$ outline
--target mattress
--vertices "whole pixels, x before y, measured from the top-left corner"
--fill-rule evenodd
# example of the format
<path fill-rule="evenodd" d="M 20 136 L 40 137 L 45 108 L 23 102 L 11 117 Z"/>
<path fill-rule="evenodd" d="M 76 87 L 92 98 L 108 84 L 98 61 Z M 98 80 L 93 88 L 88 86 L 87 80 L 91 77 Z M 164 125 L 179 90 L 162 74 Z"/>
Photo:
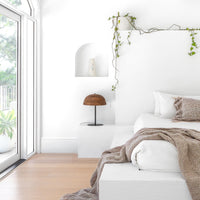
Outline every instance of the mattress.
<path fill-rule="evenodd" d="M 136 120 L 134 126 L 127 126 L 127 128 L 123 130 L 124 129 L 120 129 L 120 132 L 114 135 L 111 145 L 111 148 L 122 145 L 123 144 L 130 139 L 133 135 L 135 133 L 139 130 L 143 128 L 181 128 L 194 129 L 200 131 L 200 123 L 198 122 L 174 122 L 170 119 L 162 118 L 153 114 L 149 113 L 142 113 Z"/>
<path fill-rule="evenodd" d="M 192 199 L 185 181 L 180 172 L 160 171 L 144 170 L 140 170 L 131 163 L 121 163 L 119 164 L 105 164 L 99 183 L 99 200 L 108 200 L 112 199 L 119 200 L 123 199 L 130 200 L 136 199 L 137 200 L 192 200 Z M 156 116 L 153 114 L 146 113 L 139 116 L 135 123 L 134 127 L 132 127 L 128 130 L 114 136 L 113 141 L 111 147 L 119 146 L 123 144 L 133 136 L 136 132 L 142 128 L 180 128 L 195 129 L 200 131 L 200 123 L 196 122 L 174 122 L 170 119 L 166 119 Z M 143 141 L 144 144 L 147 141 Z M 159 142 L 158 140 L 153 142 Z"/>
<path fill-rule="evenodd" d="M 198 122 L 189 122 L 177 121 L 175 122 L 170 119 L 162 118 L 153 114 L 149 113 L 144 113 L 139 116 L 135 122 L 134 127 L 134 133 L 135 133 L 142 128 L 179 128 L 194 129 L 200 131 L 200 123 Z"/>
<path fill-rule="evenodd" d="M 162 172 L 158 172 L 138 170 L 130 163 L 121 163 L 119 164 L 107 164 L 105 165 L 101 176 L 99 182 L 99 200 L 112 200 L 110 199 L 117 200 L 192 200 L 191 196 L 188 189 L 185 181 L 181 174 L 181 173 Z"/>

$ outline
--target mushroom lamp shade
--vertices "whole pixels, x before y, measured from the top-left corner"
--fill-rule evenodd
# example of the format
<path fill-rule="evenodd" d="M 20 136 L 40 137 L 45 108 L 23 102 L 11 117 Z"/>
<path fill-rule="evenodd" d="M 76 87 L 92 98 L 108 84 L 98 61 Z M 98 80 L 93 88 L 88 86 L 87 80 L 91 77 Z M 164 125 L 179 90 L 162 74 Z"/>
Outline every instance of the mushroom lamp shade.
<path fill-rule="evenodd" d="M 88 124 L 88 126 L 100 126 L 104 124 L 97 124 L 96 121 L 96 106 L 101 106 L 106 105 L 106 103 L 105 99 L 102 95 L 96 94 L 91 94 L 87 96 L 84 100 L 83 105 L 94 106 L 94 123 L 92 124 Z"/>

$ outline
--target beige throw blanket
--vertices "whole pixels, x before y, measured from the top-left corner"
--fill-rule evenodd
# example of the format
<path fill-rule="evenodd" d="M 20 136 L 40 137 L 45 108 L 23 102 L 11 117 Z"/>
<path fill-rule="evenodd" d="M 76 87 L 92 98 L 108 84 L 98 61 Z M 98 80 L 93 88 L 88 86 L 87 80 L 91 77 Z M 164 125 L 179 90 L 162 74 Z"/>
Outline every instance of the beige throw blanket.
<path fill-rule="evenodd" d="M 60 200 L 98 200 L 98 186 L 99 180 L 104 164 L 109 163 L 122 163 L 131 161 L 131 155 L 133 150 L 141 141 L 146 140 L 165 140 L 176 146 L 178 152 L 180 169 L 185 179 L 187 184 L 193 200 L 200 200 L 200 132 L 194 130 L 186 129 L 171 128 L 167 129 L 161 128 L 146 128 L 139 131 L 128 141 L 124 145 L 108 150 L 103 153 L 101 158 L 96 169 L 96 170 L 92 176 L 91 181 L 91 188 L 81 190 L 75 193 L 66 195 Z"/>

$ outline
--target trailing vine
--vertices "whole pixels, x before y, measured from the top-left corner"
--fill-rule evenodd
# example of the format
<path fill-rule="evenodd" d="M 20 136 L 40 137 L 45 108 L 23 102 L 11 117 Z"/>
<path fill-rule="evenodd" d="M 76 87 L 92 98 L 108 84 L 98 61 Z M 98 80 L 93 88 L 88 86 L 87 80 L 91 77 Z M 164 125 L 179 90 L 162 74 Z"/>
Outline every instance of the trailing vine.
<path fill-rule="evenodd" d="M 115 79 L 116 81 L 114 85 L 112 85 L 112 91 L 115 91 L 119 82 L 118 78 L 117 77 L 117 71 L 118 73 L 117 64 L 117 60 L 120 56 L 119 50 L 123 43 L 121 40 L 121 36 L 119 30 L 120 18 L 123 17 L 127 19 L 129 23 L 133 26 L 135 26 L 135 22 L 136 18 L 132 16 L 129 15 L 129 13 L 125 14 L 126 15 L 121 16 L 119 12 L 118 12 L 117 16 L 108 17 L 110 18 L 107 20 L 112 20 L 112 27 L 114 31 L 113 34 L 112 49 L 113 57 L 112 64 L 115 70 Z M 130 37 L 131 37 L 132 30 L 128 32 L 127 39 L 129 45 L 131 45 Z"/>
<path fill-rule="evenodd" d="M 195 38 L 197 34 L 197 30 L 200 30 L 200 29 L 192 29 L 186 28 L 186 31 L 187 29 L 190 33 L 191 41 L 190 53 L 189 51 L 188 55 L 192 56 L 196 54 L 196 50 L 200 47 L 197 45 L 196 39 L 197 38 Z"/>
<path fill-rule="evenodd" d="M 115 91 L 119 83 L 119 80 L 117 74 L 119 70 L 118 71 L 117 65 L 118 59 L 120 56 L 120 48 L 124 42 L 121 37 L 119 27 L 119 25 L 121 22 L 120 18 L 125 18 L 129 23 L 132 28 L 128 32 L 127 37 L 127 41 L 128 45 L 132 45 L 131 44 L 130 38 L 133 30 L 139 31 L 140 35 L 144 34 L 156 32 L 161 31 L 168 31 L 166 30 L 175 31 L 188 31 L 190 35 L 191 39 L 191 44 L 190 49 L 188 53 L 188 55 L 192 56 L 196 54 L 196 51 L 199 47 L 196 41 L 197 31 L 200 31 L 200 28 L 182 28 L 180 25 L 174 24 L 169 27 L 165 29 L 157 28 L 155 27 L 145 30 L 137 26 L 136 25 L 136 17 L 132 16 L 128 13 L 124 15 L 120 15 L 119 11 L 116 16 L 108 17 L 110 18 L 107 19 L 112 21 L 113 36 L 112 45 L 112 51 L 113 55 L 112 64 L 115 70 L 115 75 L 114 77 L 115 79 L 115 83 L 116 84 L 112 85 L 112 91 Z"/>

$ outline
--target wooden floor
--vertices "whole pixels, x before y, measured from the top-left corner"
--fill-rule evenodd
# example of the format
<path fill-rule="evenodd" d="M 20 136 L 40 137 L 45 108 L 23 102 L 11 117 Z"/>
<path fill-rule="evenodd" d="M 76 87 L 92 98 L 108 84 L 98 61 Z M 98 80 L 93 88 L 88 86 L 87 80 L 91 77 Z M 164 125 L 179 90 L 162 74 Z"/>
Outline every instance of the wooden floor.
<path fill-rule="evenodd" d="M 17 168 L 9 175 L 0 181 L 0 199 L 3 200 L 59 200 L 62 195 L 69 193 L 74 192 L 82 188 L 89 187 L 89 181 L 91 176 L 93 172 L 96 167 L 98 160 L 96 159 L 78 159 L 75 154 L 37 154 L 29 160 L 25 162 Z"/>

